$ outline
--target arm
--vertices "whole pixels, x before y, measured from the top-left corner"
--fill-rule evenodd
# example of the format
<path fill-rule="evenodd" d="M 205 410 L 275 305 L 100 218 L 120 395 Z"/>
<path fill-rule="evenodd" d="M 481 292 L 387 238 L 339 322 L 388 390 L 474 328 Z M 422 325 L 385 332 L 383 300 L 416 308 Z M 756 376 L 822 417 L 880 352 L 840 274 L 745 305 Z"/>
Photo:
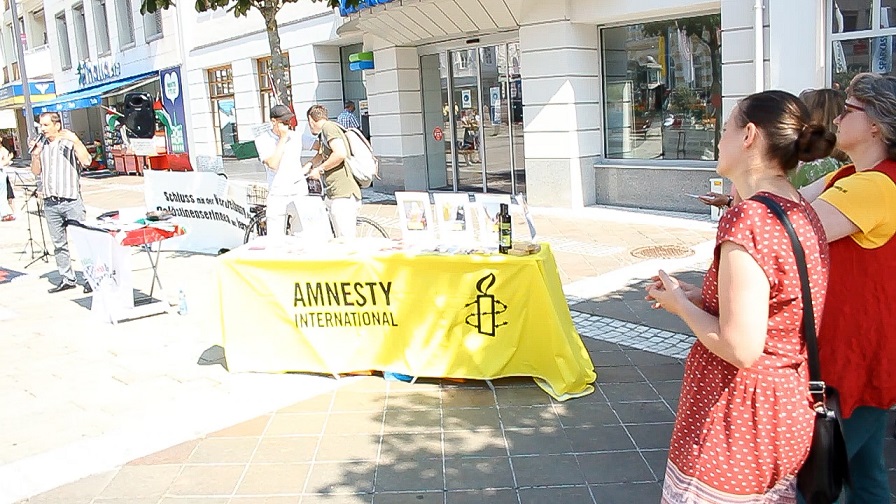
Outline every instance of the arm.
<path fill-rule="evenodd" d="M 271 170 L 275 172 L 278 170 L 284 153 L 285 153 L 285 148 L 287 141 L 287 137 L 285 136 L 279 138 L 278 142 L 273 152 L 270 156 L 263 160 L 264 164 Z"/>
<path fill-rule="evenodd" d="M 335 138 L 329 141 L 329 145 L 332 150 L 330 156 L 319 165 L 316 174 L 311 176 L 318 176 L 330 171 L 335 167 L 343 163 L 347 157 L 347 150 L 345 144 L 341 138 Z M 321 155 L 319 154 L 315 159 Z"/>
<path fill-rule="evenodd" d="M 700 341 L 712 352 L 731 364 L 741 369 L 750 368 L 761 355 L 766 341 L 768 326 L 768 306 L 770 290 L 766 276 L 762 269 L 743 247 L 730 242 L 724 242 L 721 247 L 719 273 L 719 298 L 720 316 L 715 317 L 688 301 L 676 280 L 661 272 L 660 276 L 664 284 L 661 289 L 650 289 L 650 296 L 670 312 L 679 316 L 689 326 Z"/>
<path fill-rule="evenodd" d="M 826 186 L 826 177 L 822 177 L 814 182 L 800 189 L 799 192 L 803 198 L 810 202 L 814 202 L 824 191 Z"/>
<path fill-rule="evenodd" d="M 40 156 L 42 150 L 42 146 L 38 146 L 32 151 L 31 156 L 31 170 L 35 177 L 40 176 L 42 169 L 41 165 Z"/>
<path fill-rule="evenodd" d="M 817 199 L 811 203 L 814 210 L 815 210 L 823 226 L 827 239 L 829 243 L 854 234 L 860 231 L 860 228 L 850 220 L 839 210 L 834 206 L 823 200 Z"/>

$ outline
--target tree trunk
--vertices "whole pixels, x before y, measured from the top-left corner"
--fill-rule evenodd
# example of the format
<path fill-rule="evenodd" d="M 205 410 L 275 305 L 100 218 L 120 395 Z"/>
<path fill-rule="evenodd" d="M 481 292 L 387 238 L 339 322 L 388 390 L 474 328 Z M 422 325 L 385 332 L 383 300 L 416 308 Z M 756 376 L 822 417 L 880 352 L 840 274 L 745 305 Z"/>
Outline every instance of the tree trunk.
<path fill-rule="evenodd" d="M 278 103 L 291 106 L 285 78 L 285 72 L 284 59 L 282 55 L 281 43 L 276 15 L 279 10 L 276 6 L 262 6 L 260 10 L 265 22 L 271 54 L 271 77 L 273 81 L 273 90 L 277 98 Z"/>

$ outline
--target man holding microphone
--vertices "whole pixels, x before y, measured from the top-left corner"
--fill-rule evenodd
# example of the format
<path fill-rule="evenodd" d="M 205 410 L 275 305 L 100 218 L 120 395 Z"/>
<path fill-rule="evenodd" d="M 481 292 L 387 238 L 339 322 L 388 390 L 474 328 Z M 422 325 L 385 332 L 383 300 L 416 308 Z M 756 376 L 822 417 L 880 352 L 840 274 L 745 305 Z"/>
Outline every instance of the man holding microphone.
<path fill-rule="evenodd" d="M 56 293 L 75 288 L 76 284 L 76 277 L 71 264 L 67 234 L 64 223 L 66 219 L 83 220 L 87 217 L 80 191 L 80 172 L 82 168 L 90 165 L 92 157 L 83 143 L 73 132 L 62 128 L 60 115 L 55 112 L 43 112 L 39 118 L 41 134 L 38 139 L 31 143 L 33 174 L 40 179 L 44 201 L 44 211 L 51 239 L 54 246 L 54 255 L 61 280 L 59 284 L 47 292 Z M 85 293 L 92 292 L 91 287 L 87 283 L 84 288 Z"/>

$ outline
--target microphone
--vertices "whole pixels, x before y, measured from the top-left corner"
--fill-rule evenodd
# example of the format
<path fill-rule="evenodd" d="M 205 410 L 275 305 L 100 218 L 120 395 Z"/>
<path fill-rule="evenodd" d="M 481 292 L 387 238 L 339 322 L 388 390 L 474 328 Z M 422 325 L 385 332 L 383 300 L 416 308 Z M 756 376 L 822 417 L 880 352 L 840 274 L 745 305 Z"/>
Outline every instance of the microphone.
<path fill-rule="evenodd" d="M 36 141 L 29 151 L 29 154 L 33 154 L 34 150 L 36 149 L 38 145 L 45 144 L 47 143 L 47 139 L 45 135 L 41 132 L 38 136 Z"/>

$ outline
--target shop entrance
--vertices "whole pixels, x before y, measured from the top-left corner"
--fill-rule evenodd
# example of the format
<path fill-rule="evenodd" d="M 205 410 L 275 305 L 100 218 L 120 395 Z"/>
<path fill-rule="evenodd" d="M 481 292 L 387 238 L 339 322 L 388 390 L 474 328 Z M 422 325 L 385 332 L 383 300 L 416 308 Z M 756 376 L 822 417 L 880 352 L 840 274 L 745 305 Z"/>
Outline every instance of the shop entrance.
<path fill-rule="evenodd" d="M 426 132 L 428 181 L 430 190 L 443 190 L 518 194 L 526 192 L 525 162 L 523 136 L 522 89 L 519 68 L 519 43 L 509 43 L 421 56 L 421 68 L 423 83 L 424 123 Z"/>

